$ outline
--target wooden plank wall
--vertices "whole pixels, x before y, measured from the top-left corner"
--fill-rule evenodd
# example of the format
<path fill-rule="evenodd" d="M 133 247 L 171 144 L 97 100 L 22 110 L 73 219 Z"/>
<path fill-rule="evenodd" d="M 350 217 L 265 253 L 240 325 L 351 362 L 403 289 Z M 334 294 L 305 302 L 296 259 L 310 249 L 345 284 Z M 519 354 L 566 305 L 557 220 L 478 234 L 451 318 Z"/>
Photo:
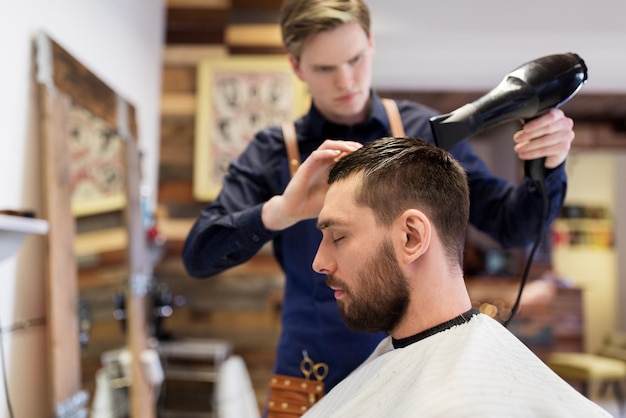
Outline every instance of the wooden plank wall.
<path fill-rule="evenodd" d="M 180 259 L 183 242 L 193 221 L 206 202 L 196 202 L 192 196 L 194 132 L 196 113 L 196 71 L 199 61 L 206 58 L 248 54 L 283 54 L 277 20 L 277 12 L 281 1 L 203 0 L 169 0 L 168 5 L 166 42 L 163 58 L 160 159 L 157 221 L 159 229 L 166 237 L 165 256 L 155 268 L 155 279 L 171 292 L 175 306 L 173 315 L 164 320 L 165 338 L 215 338 L 227 340 L 233 344 L 234 352 L 242 356 L 248 367 L 260 409 L 265 401 L 278 335 L 280 330 L 279 313 L 283 282 L 282 275 L 268 248 L 247 263 L 215 277 L 204 280 L 191 279 L 185 272 Z"/>

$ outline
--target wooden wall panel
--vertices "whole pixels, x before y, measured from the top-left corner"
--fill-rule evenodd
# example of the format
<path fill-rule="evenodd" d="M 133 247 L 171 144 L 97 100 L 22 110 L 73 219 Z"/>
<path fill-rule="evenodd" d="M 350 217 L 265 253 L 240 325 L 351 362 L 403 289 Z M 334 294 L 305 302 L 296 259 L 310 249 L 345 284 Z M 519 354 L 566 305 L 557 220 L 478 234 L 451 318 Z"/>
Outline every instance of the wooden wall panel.
<path fill-rule="evenodd" d="M 231 7 L 231 0 L 167 0 L 166 3 L 168 8 L 187 7 L 193 8 L 202 7 L 214 9 L 227 9 Z"/>
<path fill-rule="evenodd" d="M 196 66 L 181 66 L 179 67 L 167 67 L 163 68 L 162 81 L 162 89 L 164 93 L 188 93 L 195 94 L 197 83 Z"/>
<path fill-rule="evenodd" d="M 257 0 L 232 0 L 232 6 L 231 6 L 233 10 L 243 10 L 266 11 L 270 11 L 277 12 L 280 8 L 283 0 L 265 0 L 261 1 Z"/>
<path fill-rule="evenodd" d="M 280 27 L 276 24 L 246 24 L 234 25 L 230 24 L 226 29 L 225 34 L 225 42 L 230 47 L 270 47 L 282 49 L 282 41 Z"/>
<path fill-rule="evenodd" d="M 166 44 L 219 44 L 223 43 L 224 35 L 224 31 L 228 23 L 229 9 L 228 5 L 221 4 L 214 7 L 200 6 L 202 5 L 170 6 L 167 10 L 167 17 Z"/>
<path fill-rule="evenodd" d="M 194 116 L 196 111 L 196 98 L 194 94 L 180 93 L 163 93 L 161 100 L 161 116 L 179 116 L 183 117 L 188 116 Z"/>
<path fill-rule="evenodd" d="M 168 117 L 162 119 L 161 135 L 160 164 L 159 182 L 183 181 L 188 182 L 190 188 L 193 180 L 193 158 L 194 136 L 194 117 Z M 159 202 L 168 203 L 167 196 L 159 196 Z"/>
<path fill-rule="evenodd" d="M 207 28 L 223 29 L 227 26 L 229 10 L 225 8 L 211 8 L 199 7 L 169 7 L 167 10 L 167 29 L 187 28 L 191 29 L 196 28 L 200 29 Z"/>
<path fill-rule="evenodd" d="M 194 203 L 192 184 L 187 180 L 167 180 L 159 183 L 159 188 L 158 192 L 162 199 L 171 203 Z"/>
<path fill-rule="evenodd" d="M 181 142 L 188 143 L 189 146 L 193 146 L 194 135 L 195 127 L 194 128 L 195 120 L 195 116 L 189 116 L 185 117 L 162 117 L 161 124 L 161 145 L 166 142 Z M 167 155 L 161 155 L 161 158 L 167 158 Z"/>
<path fill-rule="evenodd" d="M 163 53 L 163 62 L 164 68 L 179 67 L 190 67 L 194 70 L 200 60 L 205 59 L 209 59 L 213 57 L 222 57 L 228 55 L 228 48 L 224 45 L 167 45 Z"/>
<path fill-rule="evenodd" d="M 162 144 L 161 152 L 165 154 L 161 159 L 161 165 L 164 167 L 178 167 L 187 172 L 186 168 L 189 166 L 189 158 L 193 153 L 193 144 L 189 145 L 180 141 L 180 145 L 175 143 Z M 191 182 L 192 178 L 185 177 L 183 180 Z M 173 180 L 174 179 L 163 178 L 161 181 Z M 181 179 L 178 175 L 175 179 Z M 189 174 L 192 174 L 189 169 Z"/>

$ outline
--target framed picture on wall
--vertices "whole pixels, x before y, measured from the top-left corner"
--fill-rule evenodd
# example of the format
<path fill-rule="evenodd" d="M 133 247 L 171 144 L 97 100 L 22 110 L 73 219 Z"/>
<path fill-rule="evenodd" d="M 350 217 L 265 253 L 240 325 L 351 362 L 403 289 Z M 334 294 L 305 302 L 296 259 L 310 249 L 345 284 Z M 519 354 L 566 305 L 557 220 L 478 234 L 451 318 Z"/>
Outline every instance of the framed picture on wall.
<path fill-rule="evenodd" d="M 194 177 L 193 182 L 194 198 L 203 201 L 211 201 L 217 196 L 221 188 L 223 178 L 231 161 L 241 153 L 260 129 L 295 119 L 308 110 L 309 99 L 305 84 L 297 79 L 286 56 L 236 56 L 218 59 L 212 58 L 200 62 L 198 68 L 198 86 L 194 152 Z"/>

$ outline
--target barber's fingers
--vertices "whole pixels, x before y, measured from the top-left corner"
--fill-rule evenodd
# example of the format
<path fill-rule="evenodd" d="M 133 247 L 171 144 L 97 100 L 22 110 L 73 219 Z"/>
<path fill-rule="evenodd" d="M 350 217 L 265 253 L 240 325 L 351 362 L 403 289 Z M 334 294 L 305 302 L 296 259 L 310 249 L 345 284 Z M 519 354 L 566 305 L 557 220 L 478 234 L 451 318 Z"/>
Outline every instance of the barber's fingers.
<path fill-rule="evenodd" d="M 516 132 L 513 139 L 516 143 L 514 150 L 522 160 L 529 160 L 546 157 L 545 167 L 550 168 L 554 168 L 560 165 L 567 157 L 575 136 L 573 129 L 573 120 L 566 116 L 562 110 L 554 108 L 540 117 L 532 120 L 525 124 L 522 130 Z"/>
<path fill-rule="evenodd" d="M 346 152 L 335 148 L 331 149 L 324 149 L 318 148 L 308 157 L 302 165 L 304 166 L 317 167 L 323 166 L 328 167 L 333 163 L 338 160 L 341 156 L 346 154 Z"/>
<path fill-rule="evenodd" d="M 574 131 L 560 131 L 555 133 L 545 135 L 540 138 L 516 144 L 514 148 L 520 159 L 525 160 L 529 160 L 546 157 L 545 168 L 555 168 L 565 161 L 569 153 L 574 136 Z"/>
<path fill-rule="evenodd" d="M 519 154 L 522 159 L 531 159 L 544 156 L 548 156 L 551 152 L 559 153 L 564 151 L 568 152 L 574 139 L 575 135 L 573 131 L 557 131 L 557 132 L 546 134 L 539 138 L 532 140 L 521 142 L 515 145 L 514 149 Z M 544 155 L 537 155 L 537 153 L 541 153 Z"/>
<path fill-rule="evenodd" d="M 290 193 L 293 189 L 293 193 L 303 193 L 305 188 L 315 187 L 316 184 L 321 184 L 325 186 L 328 174 L 330 168 L 343 153 L 342 151 L 334 149 L 317 149 L 308 157 L 304 160 L 287 186 L 285 193 Z"/>
<path fill-rule="evenodd" d="M 546 161 L 545 164 L 546 168 L 554 168 L 560 165 L 567 158 L 570 148 L 570 143 L 561 141 L 543 146 L 539 148 L 533 142 L 539 142 L 539 140 L 535 141 L 530 141 L 530 145 L 526 146 L 524 144 L 516 147 L 516 151 L 520 159 L 525 160 L 531 160 L 546 157 Z"/>
<path fill-rule="evenodd" d="M 333 140 L 327 139 L 318 147 L 318 150 L 325 150 L 329 149 L 336 150 L 346 153 L 351 152 L 362 147 L 362 144 L 358 142 L 352 141 L 337 140 Z"/>
<path fill-rule="evenodd" d="M 565 115 L 561 109 L 554 108 L 545 114 L 539 117 L 526 122 L 521 130 L 515 133 L 513 138 L 516 143 L 521 143 L 537 139 L 560 132 L 564 134 L 560 139 L 571 142 L 571 137 L 573 134 L 573 120 Z"/>

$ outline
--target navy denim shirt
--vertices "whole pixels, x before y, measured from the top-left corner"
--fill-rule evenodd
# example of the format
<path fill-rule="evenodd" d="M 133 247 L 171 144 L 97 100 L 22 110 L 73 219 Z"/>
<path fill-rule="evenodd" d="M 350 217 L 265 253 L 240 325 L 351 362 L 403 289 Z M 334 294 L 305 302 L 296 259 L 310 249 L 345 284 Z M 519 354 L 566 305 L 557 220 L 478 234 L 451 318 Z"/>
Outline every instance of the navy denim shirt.
<path fill-rule="evenodd" d="M 268 241 L 273 240 L 273 251 L 285 274 L 285 290 L 282 314 L 282 330 L 274 369 L 275 373 L 303 377 L 299 367 L 305 350 L 313 361 L 327 363 L 330 371 L 325 381 L 328 391 L 366 359 L 384 335 L 352 332 L 342 323 L 332 291 L 325 285 L 325 277 L 313 271 L 312 263 L 321 239 L 315 220 L 303 221 L 279 233 L 266 230 L 261 221 L 261 206 L 274 195 L 282 194 L 290 178 L 285 148 L 281 128 L 275 125 L 258 132 L 248 147 L 231 165 L 218 198 L 204 209 L 189 234 L 183 250 L 183 261 L 189 274 L 196 277 L 208 277 L 247 261 Z M 528 177 L 516 186 L 494 176 L 464 140 L 449 150 L 467 170 L 470 188 L 470 223 L 507 247 L 529 245 L 535 238 L 541 217 L 542 198 Z M 364 143 L 382 137 L 391 135 L 387 116 L 378 94 L 372 93 L 373 102 L 370 116 L 365 122 L 351 127 L 328 122 L 313 105 L 308 113 L 295 122 L 302 161 L 326 139 L 346 139 Z M 437 112 L 425 106 L 406 101 L 397 101 L 406 134 L 433 142 L 429 121 Z M 567 182 L 564 165 L 546 172 L 546 184 L 549 200 L 547 225 L 559 214 L 565 195 Z"/>

